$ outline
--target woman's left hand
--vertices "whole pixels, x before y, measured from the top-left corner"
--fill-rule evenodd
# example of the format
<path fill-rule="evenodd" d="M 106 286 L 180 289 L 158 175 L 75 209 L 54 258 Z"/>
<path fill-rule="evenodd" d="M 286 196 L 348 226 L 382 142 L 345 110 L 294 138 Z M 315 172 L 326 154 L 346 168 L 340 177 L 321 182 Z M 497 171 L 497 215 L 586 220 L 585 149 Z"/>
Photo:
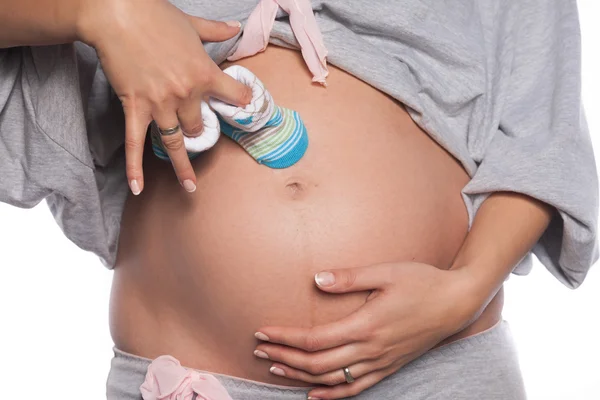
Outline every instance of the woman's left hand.
<path fill-rule="evenodd" d="M 444 339 L 462 329 L 480 309 L 472 300 L 466 302 L 469 280 L 463 270 L 442 270 L 427 264 L 411 262 L 381 264 L 373 266 L 332 270 L 315 275 L 318 289 L 331 293 L 342 293 L 362 291 L 371 291 L 364 305 L 348 317 L 329 324 L 307 328 L 269 326 L 260 328 L 256 338 L 265 340 L 257 346 L 255 354 L 259 356 L 264 353 L 274 362 L 271 368 L 272 373 L 318 385 L 328 385 L 315 388 L 309 394 L 309 398 L 320 399 L 336 399 L 353 396 L 372 386 L 426 352 Z M 343 367 L 348 367 L 355 381 L 346 384 Z"/>

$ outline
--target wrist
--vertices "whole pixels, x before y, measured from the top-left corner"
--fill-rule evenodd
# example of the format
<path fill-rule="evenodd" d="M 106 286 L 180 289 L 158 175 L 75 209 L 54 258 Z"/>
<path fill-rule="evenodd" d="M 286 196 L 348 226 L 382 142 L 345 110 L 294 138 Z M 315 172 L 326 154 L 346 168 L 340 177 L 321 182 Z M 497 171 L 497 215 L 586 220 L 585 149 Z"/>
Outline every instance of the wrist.
<path fill-rule="evenodd" d="M 456 331 L 460 331 L 473 322 L 479 317 L 496 294 L 501 286 L 496 285 L 490 278 L 480 273 L 481 269 L 468 265 L 463 265 L 454 267 L 447 271 L 453 275 L 453 301 L 455 305 L 455 314 L 454 316 L 457 326 L 454 327 Z"/>
<path fill-rule="evenodd" d="M 120 22 L 119 17 L 126 13 L 125 8 L 123 3 L 131 2 L 133 0 L 73 0 L 77 2 L 77 10 L 75 26 L 77 40 L 85 43 L 93 47 L 97 48 L 101 38 L 107 34 L 113 33 Z"/>
<path fill-rule="evenodd" d="M 111 7 L 113 2 L 109 0 L 105 2 L 97 0 L 78 0 L 78 6 L 75 25 L 77 40 L 85 43 L 96 48 L 97 36 L 99 32 L 99 28 L 102 24 L 101 22 L 102 17 L 99 9 L 103 6 L 97 3 L 106 3 L 104 7 Z"/>
<path fill-rule="evenodd" d="M 50 8 L 42 10 L 45 14 L 43 23 L 37 26 L 44 26 L 43 30 L 47 36 L 38 44 L 43 44 L 46 39 L 52 44 L 57 43 L 70 43 L 79 40 L 78 29 L 78 22 L 83 4 L 86 0 L 60 0 L 54 2 Z"/>

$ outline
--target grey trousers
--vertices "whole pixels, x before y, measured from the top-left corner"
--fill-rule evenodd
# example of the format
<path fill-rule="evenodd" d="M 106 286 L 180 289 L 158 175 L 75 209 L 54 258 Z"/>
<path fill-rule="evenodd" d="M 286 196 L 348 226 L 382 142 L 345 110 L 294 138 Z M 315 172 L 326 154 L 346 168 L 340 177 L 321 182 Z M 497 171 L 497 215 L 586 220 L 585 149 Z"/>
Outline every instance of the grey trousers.
<path fill-rule="evenodd" d="M 410 363 L 372 387 L 351 398 L 358 400 L 522 400 L 526 397 L 517 355 L 508 323 L 501 321 L 490 329 L 470 337 L 456 341 L 432 350 Z M 151 360 L 125 353 L 115 348 L 115 352 L 107 382 L 107 400 L 142 400 L 139 388 L 144 380 L 147 368 Z M 225 375 L 213 374 L 225 386 L 233 400 L 306 400 L 308 388 L 288 387 L 262 383 Z"/>

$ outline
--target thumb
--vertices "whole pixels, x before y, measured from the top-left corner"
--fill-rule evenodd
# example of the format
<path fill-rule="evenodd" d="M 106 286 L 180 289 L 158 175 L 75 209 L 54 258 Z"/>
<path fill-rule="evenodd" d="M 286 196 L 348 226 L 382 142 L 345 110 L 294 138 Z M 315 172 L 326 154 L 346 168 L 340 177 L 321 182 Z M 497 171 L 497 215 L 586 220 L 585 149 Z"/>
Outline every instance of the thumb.
<path fill-rule="evenodd" d="M 335 293 L 340 293 L 364 291 L 377 289 L 381 289 L 390 283 L 391 270 L 391 266 L 385 265 L 377 265 L 373 266 L 359 267 L 321 271 L 315 275 L 315 282 L 320 289 L 326 292 Z"/>
<path fill-rule="evenodd" d="M 190 16 L 188 14 L 188 19 L 197 32 L 202 41 L 207 41 L 211 42 L 224 41 L 230 39 L 238 34 L 241 28 L 241 23 L 238 21 L 229 21 L 225 22 L 210 20 L 198 17 Z"/>

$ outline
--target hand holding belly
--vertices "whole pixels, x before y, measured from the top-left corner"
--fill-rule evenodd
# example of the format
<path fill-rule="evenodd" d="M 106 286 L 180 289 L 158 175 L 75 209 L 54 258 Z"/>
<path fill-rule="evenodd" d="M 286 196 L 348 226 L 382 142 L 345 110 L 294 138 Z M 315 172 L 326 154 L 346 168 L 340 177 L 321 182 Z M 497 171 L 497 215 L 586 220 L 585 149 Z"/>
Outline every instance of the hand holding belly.
<path fill-rule="evenodd" d="M 299 328 L 270 326 L 260 328 L 255 337 L 265 341 L 257 346 L 255 355 L 274 361 L 270 369 L 274 374 L 315 384 L 332 386 L 328 388 L 316 388 L 308 395 L 316 399 L 335 399 L 353 396 L 372 386 L 429 350 L 448 337 L 462 329 L 477 311 L 478 306 L 467 296 L 469 284 L 468 276 L 458 270 L 442 270 L 427 264 L 412 262 L 403 262 L 321 272 L 315 276 L 317 287 L 323 291 L 337 294 L 361 291 L 371 291 L 364 305 L 350 316 L 335 322 L 310 328 Z M 355 381 L 347 384 L 344 370 L 347 366 Z"/>

